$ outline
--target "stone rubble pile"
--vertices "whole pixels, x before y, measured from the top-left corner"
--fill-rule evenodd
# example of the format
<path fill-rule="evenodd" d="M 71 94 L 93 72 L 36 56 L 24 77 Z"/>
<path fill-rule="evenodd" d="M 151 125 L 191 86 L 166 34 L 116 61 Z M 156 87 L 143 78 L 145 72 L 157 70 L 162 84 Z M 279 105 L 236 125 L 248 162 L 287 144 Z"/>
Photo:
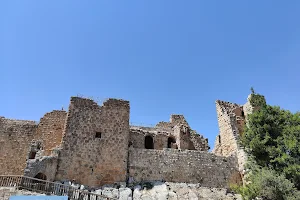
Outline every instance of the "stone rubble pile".
<path fill-rule="evenodd" d="M 95 189 L 92 193 L 104 195 L 111 198 L 115 198 L 121 200 L 180 200 L 184 199 L 189 200 L 242 200 L 241 195 L 228 192 L 226 189 L 216 188 L 201 187 L 200 184 L 174 183 L 168 182 L 161 182 L 157 181 L 155 182 L 149 182 L 133 185 L 131 187 L 127 187 L 123 184 L 119 185 L 110 185 L 102 186 L 101 188 Z M 10 195 L 30 195 L 39 196 L 44 194 L 37 193 L 24 190 L 17 190 L 10 188 L 1 188 L 0 186 L 0 200 L 7 200 Z M 87 190 L 87 187 L 80 185 L 76 185 L 70 182 L 64 182 L 64 184 L 71 185 L 75 188 Z M 3 197 L 6 196 L 6 198 Z"/>
<path fill-rule="evenodd" d="M 94 193 L 101 194 L 112 198 L 116 198 L 120 200 L 179 200 L 183 199 L 192 200 L 242 200 L 241 195 L 237 194 L 230 193 L 227 189 L 202 187 L 200 184 L 174 183 L 168 182 L 158 182 L 148 182 L 148 184 L 152 186 L 145 187 L 144 184 L 140 184 L 130 187 L 131 188 L 122 186 L 119 188 L 112 186 L 104 186 L 100 189 L 95 190 Z"/>

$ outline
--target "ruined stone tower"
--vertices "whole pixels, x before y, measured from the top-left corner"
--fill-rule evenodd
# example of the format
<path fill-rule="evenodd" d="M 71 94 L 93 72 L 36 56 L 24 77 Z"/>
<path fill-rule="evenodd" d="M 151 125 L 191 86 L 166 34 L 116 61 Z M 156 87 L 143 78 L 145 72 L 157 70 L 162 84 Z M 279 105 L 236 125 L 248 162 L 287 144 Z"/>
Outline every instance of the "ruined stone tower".
<path fill-rule="evenodd" d="M 258 106 L 253 104 L 252 98 L 257 94 L 250 94 L 247 99 L 247 101 L 244 105 L 240 105 L 224 101 L 216 100 L 216 106 L 217 114 L 219 129 L 219 134 L 216 138 L 215 142 L 215 146 L 212 152 L 217 155 L 221 156 L 225 156 L 227 157 L 232 155 L 237 157 L 238 162 L 239 170 L 242 176 L 244 175 L 244 166 L 246 162 L 247 158 L 246 154 L 243 149 L 239 144 L 239 137 L 243 134 L 243 130 L 246 124 L 247 120 L 247 116 L 252 113 L 259 108 Z M 261 96 L 263 98 L 264 102 L 265 100 L 263 96 Z"/>
<path fill-rule="evenodd" d="M 68 116 L 65 127 L 65 131 L 61 148 L 56 177 L 57 180 L 72 179 L 83 184 L 91 186 L 103 185 L 107 183 L 120 182 L 126 181 L 128 152 L 129 124 L 129 102 L 121 100 L 109 99 L 100 106 L 92 100 L 73 97 L 70 104 L 69 109 Z"/>

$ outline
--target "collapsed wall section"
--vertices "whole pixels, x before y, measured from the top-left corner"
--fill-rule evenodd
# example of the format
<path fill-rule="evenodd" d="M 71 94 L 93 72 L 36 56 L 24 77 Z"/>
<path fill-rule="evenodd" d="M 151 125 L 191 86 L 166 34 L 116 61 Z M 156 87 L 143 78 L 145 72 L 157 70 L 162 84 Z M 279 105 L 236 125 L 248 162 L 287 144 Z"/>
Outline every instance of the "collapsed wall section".
<path fill-rule="evenodd" d="M 243 178 L 245 171 L 244 165 L 246 164 L 247 157 L 243 149 L 238 142 L 241 135 L 243 131 L 245 124 L 245 116 L 243 106 L 236 104 L 228 102 L 217 100 L 216 105 L 218 120 L 220 134 L 217 137 L 215 141 L 215 146 L 212 152 L 217 155 L 224 156 L 230 156 L 232 155 L 237 157 L 238 167 L 240 173 Z"/>
<path fill-rule="evenodd" d="M 67 112 L 65 111 L 59 110 L 55 110 L 53 111 L 45 114 L 40 120 L 37 130 L 37 134 L 42 141 L 43 153 L 44 156 L 50 156 L 53 150 L 59 146 L 61 145 L 64 128 L 66 122 Z"/>
<path fill-rule="evenodd" d="M 189 126 L 184 116 L 183 115 L 173 114 L 170 117 L 170 121 L 168 122 L 164 122 L 162 121 L 157 124 L 156 127 L 166 130 L 171 131 L 175 126 L 179 124 L 184 125 L 188 127 L 189 127 Z"/>
<path fill-rule="evenodd" d="M 43 157 L 35 159 L 32 159 L 27 161 L 27 165 L 24 171 L 24 176 L 32 177 L 36 177 L 39 174 L 44 174 L 45 176 L 45 180 L 54 181 L 57 168 L 57 156 L 43 156 Z"/>
<path fill-rule="evenodd" d="M 55 110 L 45 114 L 40 120 L 36 130 L 36 137 L 27 148 L 28 150 L 27 154 L 28 158 L 26 162 L 26 167 L 24 170 L 24 176 L 35 177 L 39 174 L 43 174 L 45 179 L 53 181 L 55 177 L 57 166 L 57 161 L 58 157 L 57 150 L 61 143 L 65 124 L 66 120 L 67 112 L 60 110 Z"/>
<path fill-rule="evenodd" d="M 145 141 L 146 137 L 151 137 L 153 141 L 153 149 L 161 150 L 164 148 L 187 149 L 191 150 L 206 151 L 209 149 L 208 140 L 201 135 L 200 135 L 195 131 L 190 129 L 190 128 L 183 125 L 179 126 L 176 125 L 171 131 L 167 131 L 158 127 L 150 127 L 130 126 L 130 134 L 129 145 L 135 148 L 146 148 Z"/>
<path fill-rule="evenodd" d="M 253 93 L 247 97 L 247 103 L 242 106 L 237 104 L 232 103 L 218 100 L 216 101 L 216 105 L 218 120 L 220 134 L 217 137 L 215 141 L 215 146 L 213 151 L 216 155 L 227 156 L 234 155 L 237 157 L 238 161 L 239 170 L 244 177 L 245 173 L 245 164 L 247 160 L 247 155 L 242 147 L 239 143 L 239 139 L 242 135 L 248 119 L 248 115 L 259 109 L 261 105 L 266 104 L 265 97 L 260 95 Z"/>
<path fill-rule="evenodd" d="M 210 148 L 208 144 L 208 139 L 203 137 L 203 135 L 198 134 L 196 131 L 192 130 L 191 131 L 190 139 L 193 144 L 193 145 L 195 149 L 195 150 L 200 151 L 208 151 Z"/>
<path fill-rule="evenodd" d="M 17 120 L 7 119 L 3 117 L 0 117 L 0 175 L 23 175 L 24 170 L 26 166 L 26 160 L 28 157 L 28 148 L 30 147 L 31 141 L 37 137 L 36 134 L 37 125 L 35 121 Z"/>
<path fill-rule="evenodd" d="M 240 175 L 237 169 L 237 161 L 235 157 L 225 157 L 217 156 L 211 153 L 198 151 L 182 150 L 171 149 L 157 150 L 129 148 L 129 176 L 133 178 L 136 182 L 143 181 L 148 181 L 161 180 L 171 182 L 179 182 L 200 183 L 201 186 L 212 187 L 228 187 L 230 183 L 240 183 L 241 179 Z"/>
<path fill-rule="evenodd" d="M 152 137 L 153 141 L 153 149 L 161 150 L 168 147 L 168 139 L 169 137 L 173 137 L 170 132 L 160 131 L 160 130 L 156 128 L 144 127 L 133 127 L 133 125 L 130 129 L 130 137 L 129 141 L 130 145 L 134 148 L 146 148 L 145 145 L 145 139 L 148 135 L 148 137 Z"/>
<path fill-rule="evenodd" d="M 50 156 L 45 156 L 45 150 L 43 150 L 42 145 L 42 140 L 33 140 L 29 149 L 28 154 L 28 158 L 26 163 L 26 167 L 24 171 L 24 175 L 29 177 L 40 178 L 44 179 L 45 180 L 54 181 L 57 169 L 58 154 L 59 150 L 54 150 L 52 151 Z"/>
<path fill-rule="evenodd" d="M 208 140 L 199 134 L 195 131 L 191 129 L 184 116 L 176 114 L 171 114 L 169 122 L 160 122 L 154 127 L 150 127 L 132 126 L 130 130 L 130 145 L 135 148 L 145 148 L 145 139 L 148 135 L 148 137 L 152 137 L 153 141 L 153 149 L 161 150 L 165 148 L 185 149 L 203 151 L 208 151 L 209 147 L 208 144 Z"/>
<path fill-rule="evenodd" d="M 72 96 L 71 100 L 63 138 L 62 147 L 60 151 L 56 180 L 73 180 L 84 185 L 95 186 L 117 182 L 126 181 L 127 169 L 128 146 L 129 134 L 129 102 L 123 100 L 109 99 L 100 106 L 92 100 Z"/>
<path fill-rule="evenodd" d="M 217 115 L 220 134 L 217 137 L 215 143 L 215 147 L 213 151 L 216 155 L 225 156 L 229 156 L 236 153 L 238 149 L 238 145 L 237 143 L 239 135 L 241 132 L 244 124 L 243 109 L 240 105 L 222 101 L 218 100 L 216 103 Z"/>

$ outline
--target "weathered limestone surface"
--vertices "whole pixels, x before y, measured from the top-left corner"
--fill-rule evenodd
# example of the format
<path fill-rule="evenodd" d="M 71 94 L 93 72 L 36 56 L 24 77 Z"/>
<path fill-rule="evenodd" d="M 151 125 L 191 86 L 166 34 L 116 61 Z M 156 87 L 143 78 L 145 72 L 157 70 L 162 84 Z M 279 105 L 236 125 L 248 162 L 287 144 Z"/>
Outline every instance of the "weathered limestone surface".
<path fill-rule="evenodd" d="M 136 148 L 145 148 L 145 138 L 146 136 L 150 136 L 153 138 L 154 142 L 154 149 L 162 150 L 163 148 L 167 148 L 168 146 L 168 139 L 169 137 L 173 137 L 173 135 L 169 132 L 158 129 L 160 128 L 141 127 L 131 126 L 130 129 L 130 138 L 129 140 L 133 147 Z"/>
<path fill-rule="evenodd" d="M 28 150 L 30 146 L 32 140 L 36 138 L 36 131 L 37 127 L 36 122 L 32 121 L 7 119 L 3 117 L 0 117 L 0 175 L 22 175 L 26 166 L 26 160 L 28 156 Z"/>
<path fill-rule="evenodd" d="M 171 148 L 184 149 L 203 151 L 208 151 L 209 147 L 208 146 L 208 140 L 201 135 L 197 134 L 198 133 L 190 128 L 183 115 L 171 115 L 170 122 L 159 122 L 155 127 L 151 127 L 131 126 L 130 129 L 130 145 L 136 148 L 145 148 L 145 137 L 150 135 L 153 139 L 154 143 L 154 149 L 161 150 L 164 148 L 168 148 L 168 138 L 174 140 L 174 143 Z"/>
<path fill-rule="evenodd" d="M 123 181 L 126 181 L 129 134 L 129 102 L 123 100 L 109 99 L 100 106 L 92 100 L 75 97 L 72 97 L 71 99 L 62 146 L 58 163 L 58 169 L 56 179 L 61 180 L 65 179 L 70 180 L 74 179 L 78 182 L 85 185 L 94 186 Z"/>
<path fill-rule="evenodd" d="M 216 139 L 215 146 L 212 154 L 207 152 L 209 148 L 207 139 L 192 130 L 183 115 L 171 115 L 170 122 L 160 122 L 154 127 L 145 127 L 129 126 L 129 116 L 130 110 L 128 101 L 113 99 L 109 99 L 100 106 L 91 99 L 72 97 L 68 112 L 61 110 L 55 110 L 44 115 L 38 124 L 33 121 L 13 120 L 0 117 L 0 174 L 28 175 L 33 177 L 40 173 L 45 174 L 48 180 L 74 180 L 79 183 L 93 187 L 119 182 L 124 182 L 133 177 L 138 181 L 143 180 L 161 180 L 198 183 L 202 185 L 214 187 L 227 187 L 229 182 L 237 182 L 241 179 L 238 171 L 243 174 L 243 167 L 247 157 L 242 148 L 238 146 L 238 141 L 245 125 L 246 116 L 258 108 L 251 105 L 249 96 L 248 101 L 244 106 L 217 100 L 216 105 L 220 132 Z M 146 149 L 145 143 L 149 136 L 154 145 L 146 146 L 153 149 Z"/>
<path fill-rule="evenodd" d="M 0 117 L 0 174 L 5 175 L 5 174 L 20 175 L 24 174 L 24 170 L 26 166 L 26 162 L 28 159 L 32 142 L 37 141 L 41 141 L 41 147 L 44 151 L 43 152 L 44 155 L 50 155 L 52 150 L 61 143 L 62 135 L 63 130 L 65 121 L 66 113 L 65 111 L 55 111 L 48 113 L 41 119 L 40 124 L 34 121 L 20 120 L 5 119 L 7 118 Z"/>
<path fill-rule="evenodd" d="M 25 176 L 34 177 L 39 173 L 46 175 L 46 180 L 53 181 L 54 181 L 57 167 L 58 160 L 58 156 L 44 156 L 39 158 L 33 159 L 31 159 L 27 161 L 27 165 L 24 171 L 24 174 Z"/>
<path fill-rule="evenodd" d="M 212 152 L 217 155 L 226 156 L 234 156 L 237 158 L 238 166 L 239 171 L 243 179 L 244 173 L 244 166 L 246 162 L 246 155 L 244 151 L 238 143 L 239 138 L 242 133 L 243 129 L 245 125 L 245 115 L 243 110 L 243 106 L 236 104 L 217 100 L 216 103 L 217 112 L 219 128 L 220 133 L 217 137 L 215 143 L 215 147 Z"/>
<path fill-rule="evenodd" d="M 202 186 L 213 187 L 228 187 L 228 183 L 240 183 L 241 179 L 237 167 L 237 161 L 235 157 L 225 157 L 215 156 L 214 154 L 206 152 L 185 150 L 167 149 L 161 150 L 141 149 L 129 148 L 129 176 L 133 177 L 134 181 L 146 181 L 163 180 L 173 182 L 183 182 L 198 183 Z"/>
<path fill-rule="evenodd" d="M 198 134 L 193 130 L 191 130 L 190 137 L 190 139 L 195 149 L 195 150 L 200 151 L 208 151 L 210 147 L 208 145 L 208 139 L 203 137 L 203 136 Z"/>
<path fill-rule="evenodd" d="M 191 200 L 242 200 L 241 195 L 230 193 L 225 189 L 216 188 L 212 188 L 202 187 L 198 184 L 175 183 L 169 182 L 164 183 L 160 182 L 153 182 L 154 187 L 150 189 L 142 188 L 139 185 L 135 187 L 133 194 L 133 200 L 149 200 L 147 199 L 155 200 L 167 200 L 165 199 L 174 200 L 188 199 Z"/>
<path fill-rule="evenodd" d="M 153 186 L 151 189 L 143 188 L 139 185 L 138 185 L 133 188 L 119 188 L 105 187 L 101 189 L 95 191 L 94 193 L 104 195 L 108 197 L 115 198 L 121 200 L 167 200 L 165 199 L 174 200 L 188 199 L 193 200 L 242 200 L 241 195 L 235 194 L 229 192 L 225 189 L 217 188 L 212 188 L 202 187 L 198 184 L 175 183 L 169 182 L 155 182 L 151 183 Z M 22 195 L 41 196 L 45 196 L 45 194 L 38 193 L 25 190 L 17 190 L 14 188 L 10 188 L 0 187 L 0 200 L 8 200 L 11 195 Z"/>
<path fill-rule="evenodd" d="M 237 123 L 237 119 L 239 119 L 242 115 L 242 107 L 237 104 L 221 101 L 217 100 L 219 101 L 216 101 L 216 105 L 218 121 L 220 134 L 217 137 L 215 148 L 214 148 L 213 152 L 218 155 L 227 156 L 234 154 L 235 154 L 238 148 L 237 143 L 237 138 L 239 133 L 239 129 Z"/>
<path fill-rule="evenodd" d="M 59 110 L 55 110 L 53 111 L 45 114 L 40 120 L 40 122 L 37 129 L 37 133 L 39 137 L 42 141 L 43 153 L 43 155 L 47 156 L 51 155 L 51 153 L 55 148 L 61 144 L 62 140 L 63 133 L 67 115 L 66 111 Z"/>
<path fill-rule="evenodd" d="M 216 103 L 217 112 L 219 128 L 220 133 L 216 138 L 215 142 L 215 146 L 212 152 L 217 155 L 228 156 L 233 155 L 237 157 L 239 170 L 243 178 L 245 172 L 244 167 L 247 160 L 247 156 L 243 148 L 238 143 L 240 137 L 243 133 L 247 120 L 247 116 L 259 108 L 259 107 L 251 105 L 252 94 L 250 94 L 247 99 L 247 103 L 242 106 L 237 104 L 232 103 L 218 100 Z"/>
<path fill-rule="evenodd" d="M 176 125 L 181 124 L 189 127 L 189 126 L 183 115 L 178 115 L 172 114 L 170 118 L 170 122 L 160 122 L 155 126 L 161 128 L 162 128 L 166 130 L 172 130 Z"/>

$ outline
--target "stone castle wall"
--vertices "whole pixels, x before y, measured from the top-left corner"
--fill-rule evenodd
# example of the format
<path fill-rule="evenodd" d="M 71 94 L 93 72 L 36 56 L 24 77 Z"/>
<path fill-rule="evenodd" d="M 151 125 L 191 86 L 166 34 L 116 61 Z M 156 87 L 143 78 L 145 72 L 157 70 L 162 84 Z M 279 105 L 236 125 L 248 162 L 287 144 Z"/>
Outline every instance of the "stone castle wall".
<path fill-rule="evenodd" d="M 184 149 L 195 150 L 195 149 L 194 145 L 190 139 L 191 131 L 190 132 L 190 127 L 186 125 L 180 124 L 176 125 L 175 124 L 174 131 L 174 135 L 176 139 L 176 143 L 179 149 Z"/>
<path fill-rule="evenodd" d="M 228 183 L 240 183 L 241 179 L 237 167 L 237 161 L 235 157 L 223 157 L 217 156 L 211 153 L 198 151 L 184 150 L 171 149 L 157 150 L 143 149 L 129 148 L 129 176 L 133 177 L 134 181 L 147 181 L 162 180 L 172 182 L 179 182 L 200 183 L 201 186 L 214 187 L 228 187 Z"/>
<path fill-rule="evenodd" d="M 38 172 L 46 175 L 48 180 L 72 180 L 85 185 L 96 186 L 118 182 L 125 182 L 130 175 L 138 181 L 145 180 L 163 180 L 175 182 L 188 182 L 195 183 L 199 182 L 209 187 L 225 187 L 227 183 L 241 180 L 238 172 L 243 172 L 243 166 L 246 160 L 246 156 L 242 148 L 238 144 L 239 137 L 245 125 L 246 118 L 255 108 L 248 101 L 244 106 L 222 101 L 216 101 L 216 104 L 220 134 L 217 136 L 213 153 L 208 153 L 208 140 L 190 128 L 183 115 L 171 115 L 170 122 L 160 122 L 154 127 L 129 127 L 129 119 L 130 109 L 128 101 L 113 99 L 109 99 L 100 106 L 92 100 L 72 96 L 68 111 L 56 110 L 45 114 L 37 125 L 35 121 L 13 120 L 0 117 L 0 174 L 25 175 L 34 177 Z M 153 143 L 152 149 L 145 149 L 146 139 L 151 136 Z"/>
<path fill-rule="evenodd" d="M 176 115 L 172 114 L 170 118 L 170 122 L 159 122 L 155 127 L 151 127 L 131 126 L 130 131 L 130 145 L 134 148 L 145 148 L 145 136 L 152 137 L 153 141 L 153 149 L 161 150 L 164 148 L 170 148 L 183 149 L 203 151 L 208 151 L 209 147 L 208 144 L 208 140 L 198 133 L 190 128 L 188 124 L 183 115 Z M 170 139 L 172 142 L 171 146 L 169 143 Z"/>
<path fill-rule="evenodd" d="M 56 147 L 60 145 L 64 128 L 65 120 L 67 113 L 64 111 L 53 111 L 46 114 L 41 119 L 39 123 L 34 121 L 22 120 L 16 120 L 8 119 L 1 117 L 0 120 L 0 174 L 6 174 L 19 175 L 24 174 L 24 170 L 26 167 L 26 163 L 29 159 L 30 150 L 33 143 L 37 141 L 41 142 L 42 155 L 50 155 L 52 150 Z"/>
<path fill-rule="evenodd" d="M 245 122 L 245 118 L 244 114 L 243 107 L 237 104 L 221 101 L 216 101 L 217 114 L 220 134 L 217 137 L 215 143 L 215 147 L 212 152 L 218 155 L 225 156 L 229 156 L 234 155 L 237 159 L 238 165 L 238 169 L 242 177 L 244 176 L 244 166 L 246 162 L 246 155 L 244 151 L 238 143 L 239 138 L 242 133 L 244 126 Z"/>
<path fill-rule="evenodd" d="M 190 137 L 190 139 L 193 144 L 195 150 L 200 151 L 208 151 L 210 148 L 208 144 L 208 139 L 203 137 L 203 136 L 196 133 L 195 131 L 191 130 Z"/>
<path fill-rule="evenodd" d="M 123 181 L 126 181 L 129 133 L 129 101 L 110 99 L 103 103 L 103 106 L 99 106 L 93 100 L 72 97 L 69 109 L 62 146 L 58 163 L 58 169 L 56 179 L 61 180 L 65 179 L 70 180 L 74 179 L 78 182 L 85 185 L 94 186 Z"/>
<path fill-rule="evenodd" d="M 27 165 L 24 171 L 24 176 L 32 177 L 36 177 L 39 173 L 46 175 L 46 180 L 53 181 L 55 180 L 56 170 L 57 170 L 58 158 L 57 156 L 44 156 L 36 159 L 32 159 L 27 161 Z"/>
<path fill-rule="evenodd" d="M 54 110 L 54 111 L 47 113 L 41 118 L 37 129 L 37 133 L 42 142 L 42 146 L 44 151 L 43 155 L 47 156 L 51 155 L 51 152 L 57 147 L 61 144 L 62 140 L 63 133 L 66 120 L 67 113 L 66 111 Z"/>
<path fill-rule="evenodd" d="M 159 131 L 160 130 L 156 128 L 138 127 L 131 127 L 130 130 L 130 138 L 129 140 L 132 147 L 137 148 L 145 148 L 145 137 L 147 136 L 151 136 L 153 139 L 154 149 L 161 150 L 168 147 L 168 138 L 172 136 L 171 133 L 167 132 L 163 132 Z"/>
<path fill-rule="evenodd" d="M 227 156 L 234 155 L 237 157 L 238 162 L 239 170 L 243 177 L 245 173 L 244 167 L 247 160 L 247 156 L 242 146 L 240 146 L 238 142 L 240 137 L 243 133 L 244 128 L 245 128 L 247 120 L 247 116 L 252 113 L 260 107 L 252 105 L 251 100 L 253 94 L 250 94 L 247 99 L 247 103 L 243 105 L 240 105 L 228 102 L 220 101 L 221 100 L 216 101 L 216 105 L 218 120 L 220 134 L 216 137 L 214 150 L 212 151 L 217 155 Z"/>
<path fill-rule="evenodd" d="M 156 126 L 157 127 L 162 128 L 166 130 L 170 130 L 169 131 L 173 129 L 175 125 L 181 124 L 187 126 L 189 126 L 183 115 L 178 115 L 172 114 L 170 117 L 170 121 L 168 122 L 163 122 L 163 121 L 158 123 Z"/>
<path fill-rule="evenodd" d="M 37 127 L 36 122 L 32 121 L 7 119 L 3 117 L 0 117 L 0 175 L 22 175 L 26 166 L 26 161 L 28 157 L 28 151 L 32 140 L 36 138 L 36 131 Z"/>
<path fill-rule="evenodd" d="M 161 150 L 164 148 L 168 148 L 168 141 L 170 137 L 174 142 L 173 146 L 169 148 L 185 149 L 203 151 L 208 151 L 209 147 L 208 146 L 208 140 L 201 135 L 197 134 L 195 131 L 191 130 L 187 127 L 189 131 L 184 131 L 182 127 L 176 125 L 172 130 L 168 131 L 162 130 L 158 127 L 151 128 L 149 127 L 130 127 L 130 137 L 129 141 L 130 145 L 134 148 L 145 148 L 145 137 L 150 135 L 153 139 L 153 149 Z"/>
<path fill-rule="evenodd" d="M 218 122 L 220 134 L 217 137 L 215 143 L 215 147 L 213 151 L 216 155 L 227 156 L 229 156 L 236 153 L 238 149 L 237 139 L 239 135 L 239 130 L 241 129 L 242 125 L 243 124 L 239 121 L 243 121 L 243 111 L 241 107 L 237 104 L 221 101 L 217 100 L 219 101 L 216 101 L 216 106 Z"/>

